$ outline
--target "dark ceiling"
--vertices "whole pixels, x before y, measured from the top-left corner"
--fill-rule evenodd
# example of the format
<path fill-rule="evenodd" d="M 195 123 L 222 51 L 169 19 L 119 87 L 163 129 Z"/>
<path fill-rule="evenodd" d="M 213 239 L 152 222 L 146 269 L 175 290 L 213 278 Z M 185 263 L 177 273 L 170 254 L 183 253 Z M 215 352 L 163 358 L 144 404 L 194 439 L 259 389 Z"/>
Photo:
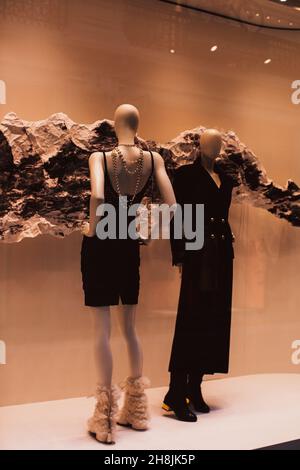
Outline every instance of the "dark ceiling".
<path fill-rule="evenodd" d="M 285 1 L 275 0 L 253 0 L 251 1 L 239 0 L 166 0 L 160 0 L 180 6 L 196 10 L 212 13 L 218 16 L 235 19 L 235 20 L 268 28 L 300 30 L 300 0 L 289 0 Z"/>
<path fill-rule="evenodd" d="M 298 0 L 286 0 L 285 2 L 281 2 L 278 0 L 269 0 L 275 3 L 280 3 L 284 6 L 296 7 L 300 7 L 300 1 Z"/>

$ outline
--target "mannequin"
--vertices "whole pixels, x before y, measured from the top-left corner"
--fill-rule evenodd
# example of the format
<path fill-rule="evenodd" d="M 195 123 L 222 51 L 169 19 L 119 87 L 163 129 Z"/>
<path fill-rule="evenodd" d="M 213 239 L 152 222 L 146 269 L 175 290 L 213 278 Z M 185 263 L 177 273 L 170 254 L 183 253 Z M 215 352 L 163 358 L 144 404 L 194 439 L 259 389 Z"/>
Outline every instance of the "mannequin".
<path fill-rule="evenodd" d="M 232 275 L 234 252 L 232 244 L 234 238 L 228 220 L 228 216 L 233 186 L 232 182 L 220 169 L 218 172 L 215 162 L 221 151 L 222 141 L 221 135 L 216 129 L 208 129 L 200 137 L 200 151 L 193 164 L 180 167 L 175 173 L 173 185 L 177 202 L 181 205 L 189 202 L 195 208 L 197 204 L 204 204 L 204 246 L 198 250 L 185 250 L 185 238 L 176 239 L 171 234 L 172 263 L 181 270 L 181 284 L 176 322 L 169 367 L 171 375 L 169 388 L 162 406 L 165 411 L 174 411 L 177 419 L 192 422 L 197 420 L 197 415 L 188 407 L 192 404 L 195 411 L 207 413 L 211 410 L 203 399 L 200 385 L 204 374 L 228 373 L 231 313 L 232 285 Z"/>
<path fill-rule="evenodd" d="M 83 283 L 85 290 L 85 303 L 92 311 L 95 335 L 95 354 L 98 376 L 98 386 L 96 392 L 97 403 L 94 415 L 88 422 L 88 429 L 100 442 L 114 442 L 116 423 L 141 430 L 147 429 L 149 416 L 144 388 L 150 384 L 149 379 L 142 375 L 143 367 L 143 355 L 141 345 L 135 327 L 135 323 L 139 285 L 139 240 L 105 240 L 97 239 L 96 228 L 102 216 L 96 214 L 96 208 L 109 198 L 122 195 L 133 196 L 137 185 L 134 172 L 141 157 L 141 150 L 135 144 L 134 139 L 137 133 L 140 118 L 137 108 L 129 104 L 121 104 L 115 111 L 114 117 L 118 151 L 123 155 L 118 159 L 112 152 L 95 152 L 90 155 L 89 164 L 91 183 L 90 210 L 90 218 L 83 231 L 82 260 Z M 110 317 L 110 306 L 119 304 L 119 292 L 122 292 L 122 304 L 118 313 L 119 324 L 127 346 L 131 374 L 121 383 L 121 388 L 125 388 L 125 397 L 123 409 L 119 413 L 117 401 L 120 396 L 120 389 L 116 384 L 112 384 L 113 361 L 110 345 L 111 322 Z M 174 192 L 166 171 L 163 158 L 156 152 L 143 151 L 139 185 L 135 195 L 140 195 L 132 202 L 139 202 L 150 177 L 155 178 L 163 201 L 170 206 L 176 203 Z M 120 269 L 124 275 L 120 277 L 119 285 L 120 291 L 114 290 L 111 299 L 107 297 L 109 291 L 115 289 L 115 280 Z M 96 263 L 95 256 L 99 256 L 99 268 L 94 281 L 91 276 L 95 266 L 91 267 L 91 260 Z M 91 294 L 90 282 L 98 283 Z M 110 282 L 108 274 L 113 269 Z M 111 409 L 110 413 L 103 410 Z"/>

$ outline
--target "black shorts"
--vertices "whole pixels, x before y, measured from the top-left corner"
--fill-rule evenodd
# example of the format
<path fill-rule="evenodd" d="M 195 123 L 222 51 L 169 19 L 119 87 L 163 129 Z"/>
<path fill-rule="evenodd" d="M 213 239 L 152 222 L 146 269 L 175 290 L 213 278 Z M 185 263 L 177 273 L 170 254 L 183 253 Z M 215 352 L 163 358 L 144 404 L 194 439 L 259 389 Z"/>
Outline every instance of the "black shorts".
<path fill-rule="evenodd" d="M 139 295 L 140 277 L 139 269 L 140 263 L 140 259 L 139 242 L 130 238 L 124 239 L 109 239 L 101 240 L 97 236 L 89 237 L 83 235 L 81 250 L 81 262 L 82 284 L 84 295 L 84 305 L 89 306 L 106 306 L 119 304 L 119 297 L 123 304 L 137 304 Z"/>

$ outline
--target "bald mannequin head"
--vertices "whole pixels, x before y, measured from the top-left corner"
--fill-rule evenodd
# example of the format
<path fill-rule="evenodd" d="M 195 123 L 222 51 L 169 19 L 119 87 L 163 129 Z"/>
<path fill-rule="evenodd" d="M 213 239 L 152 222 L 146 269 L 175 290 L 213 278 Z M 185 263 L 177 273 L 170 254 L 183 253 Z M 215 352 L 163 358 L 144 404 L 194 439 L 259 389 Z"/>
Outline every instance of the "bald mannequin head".
<path fill-rule="evenodd" d="M 219 156 L 222 146 L 222 136 L 220 132 L 218 130 L 214 129 L 208 129 L 203 132 L 203 133 L 200 138 L 200 144 L 201 154 L 205 157 L 209 158 L 214 159 Z"/>
<path fill-rule="evenodd" d="M 117 136 L 120 131 L 128 131 L 135 135 L 137 131 L 139 123 L 139 113 L 138 109 L 134 106 L 130 104 L 120 104 L 116 109 L 114 115 L 114 121 L 115 129 Z"/>

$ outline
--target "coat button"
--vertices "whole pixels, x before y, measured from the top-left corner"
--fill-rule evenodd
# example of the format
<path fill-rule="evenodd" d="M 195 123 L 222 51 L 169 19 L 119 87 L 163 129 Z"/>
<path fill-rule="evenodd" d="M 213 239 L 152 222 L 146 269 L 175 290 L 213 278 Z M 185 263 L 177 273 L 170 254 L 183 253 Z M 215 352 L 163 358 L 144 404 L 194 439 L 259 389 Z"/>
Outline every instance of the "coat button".
<path fill-rule="evenodd" d="M 212 232 L 211 237 L 213 240 L 215 237 L 215 236 Z"/>
<path fill-rule="evenodd" d="M 225 219 L 223 218 L 221 219 L 222 223 L 225 223 Z"/>
<path fill-rule="evenodd" d="M 214 218 L 212 217 L 210 218 L 211 222 L 214 222 Z"/>
<path fill-rule="evenodd" d="M 222 233 L 221 237 L 224 241 L 225 238 L 224 233 L 223 235 Z"/>

